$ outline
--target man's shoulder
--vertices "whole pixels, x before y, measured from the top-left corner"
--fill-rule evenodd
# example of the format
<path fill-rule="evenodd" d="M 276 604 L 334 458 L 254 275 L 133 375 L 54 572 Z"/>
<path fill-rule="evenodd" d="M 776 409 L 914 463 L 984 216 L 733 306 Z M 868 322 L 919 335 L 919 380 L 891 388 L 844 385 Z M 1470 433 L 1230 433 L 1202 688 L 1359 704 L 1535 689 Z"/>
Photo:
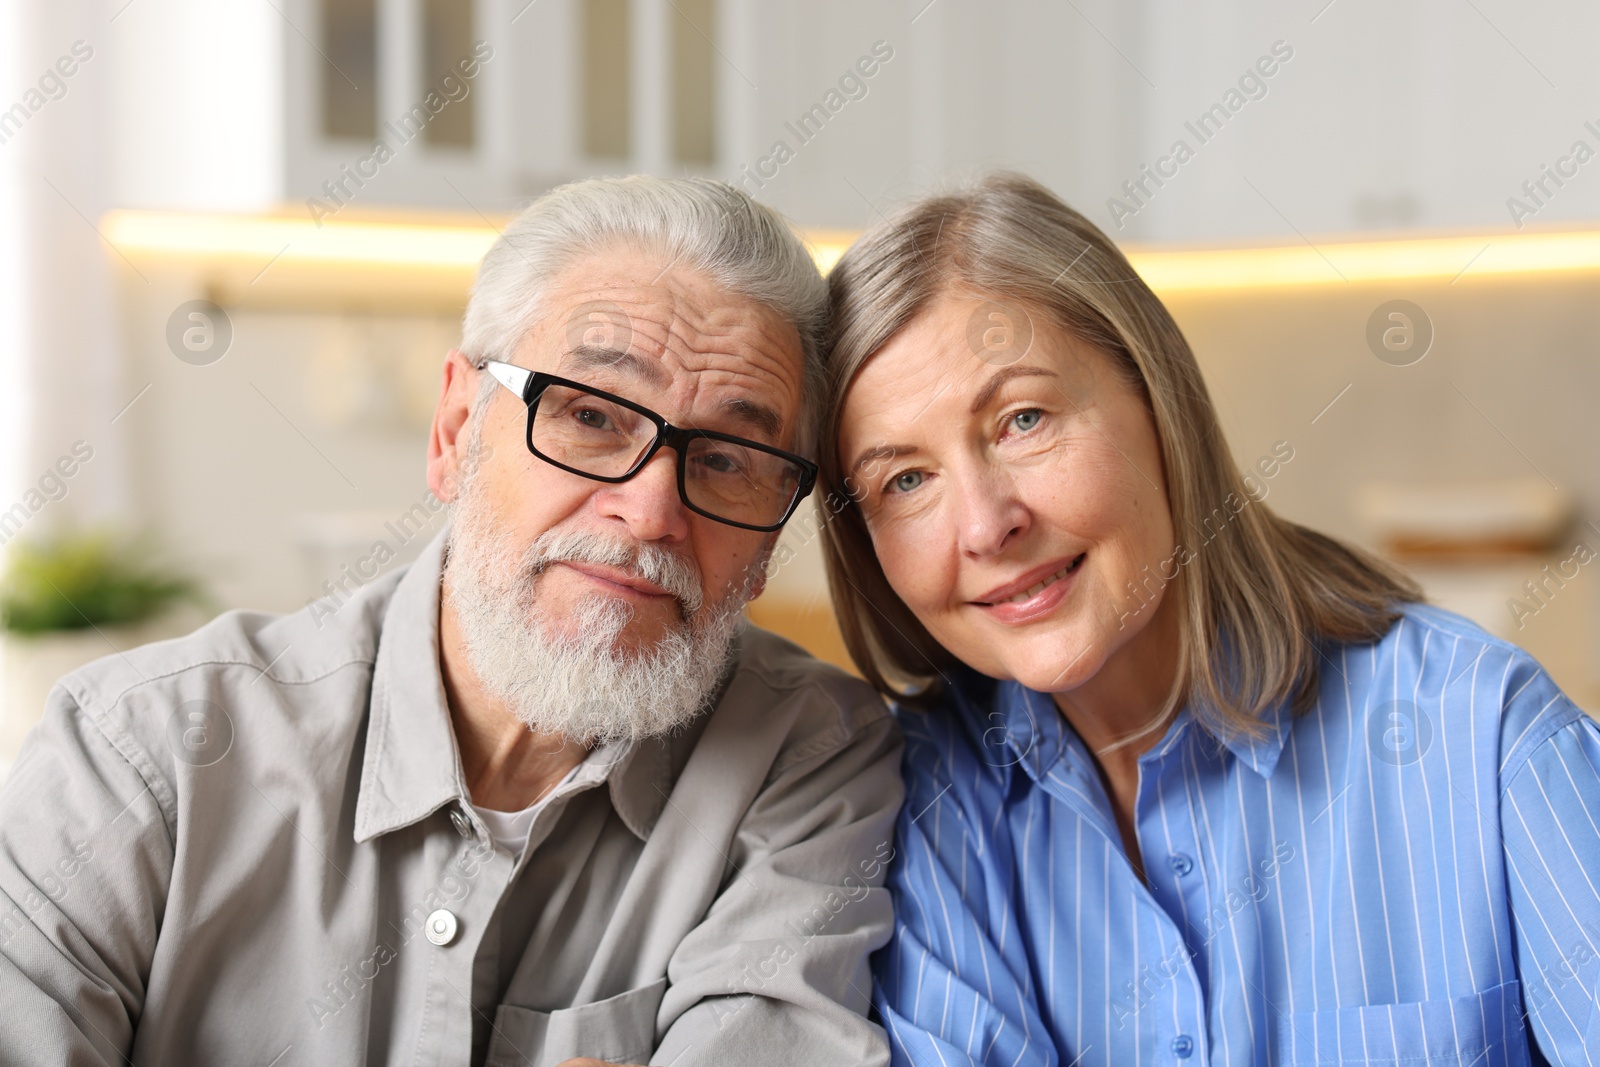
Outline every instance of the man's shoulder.
<path fill-rule="evenodd" d="M 63 677 L 61 683 L 80 703 L 109 708 L 136 689 L 161 689 L 186 676 L 205 675 L 225 684 L 238 677 L 248 684 L 260 679 L 286 686 L 307 685 L 353 665 L 371 665 L 375 658 L 384 615 L 399 572 L 370 585 L 335 614 L 319 613 L 317 603 L 290 614 L 231 609 L 186 635 L 111 653 Z"/>
<path fill-rule="evenodd" d="M 887 703 L 863 680 L 821 660 L 789 640 L 749 623 L 741 628 L 737 664 L 716 714 L 755 717 L 787 726 L 787 734 L 772 770 L 775 774 L 788 767 L 847 746 L 855 738 L 869 732 L 896 731 Z"/>
<path fill-rule="evenodd" d="M 319 617 L 313 606 L 288 614 L 238 610 L 226 612 L 185 636 L 114 652 L 64 676 L 53 693 L 45 715 L 85 720 L 147 778 L 169 782 L 183 773 L 182 765 L 203 766 L 231 750 L 326 751 L 328 745 L 353 744 L 368 710 L 372 671 L 388 602 L 399 574 L 375 582 L 332 617 Z"/>

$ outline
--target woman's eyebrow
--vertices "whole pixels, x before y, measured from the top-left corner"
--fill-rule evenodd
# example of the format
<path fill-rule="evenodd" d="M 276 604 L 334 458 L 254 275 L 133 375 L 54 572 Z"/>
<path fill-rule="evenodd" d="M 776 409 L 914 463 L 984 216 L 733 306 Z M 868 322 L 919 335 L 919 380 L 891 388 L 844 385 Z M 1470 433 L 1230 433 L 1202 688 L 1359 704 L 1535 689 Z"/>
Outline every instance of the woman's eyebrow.
<path fill-rule="evenodd" d="M 1059 379 L 1059 373 L 1046 368 L 1035 366 L 1012 366 L 1000 370 L 987 381 L 973 399 L 970 411 L 976 414 L 990 403 L 1001 386 L 1014 378 L 1032 376 L 1045 376 Z M 918 447 L 911 445 L 879 445 L 866 449 L 860 453 L 848 470 L 852 475 L 864 464 L 875 459 L 888 458 L 917 453 Z"/>
<path fill-rule="evenodd" d="M 852 475 L 864 464 L 874 459 L 893 458 L 897 456 L 916 453 L 918 449 L 911 445 L 879 445 L 867 449 L 860 453 L 848 470 Z"/>
<path fill-rule="evenodd" d="M 990 403 L 1001 386 L 1015 378 L 1029 376 L 1046 376 L 1059 379 L 1058 373 L 1043 367 L 1035 366 L 1010 366 L 998 372 L 988 380 L 973 399 L 970 410 L 974 414 L 978 413 Z"/>

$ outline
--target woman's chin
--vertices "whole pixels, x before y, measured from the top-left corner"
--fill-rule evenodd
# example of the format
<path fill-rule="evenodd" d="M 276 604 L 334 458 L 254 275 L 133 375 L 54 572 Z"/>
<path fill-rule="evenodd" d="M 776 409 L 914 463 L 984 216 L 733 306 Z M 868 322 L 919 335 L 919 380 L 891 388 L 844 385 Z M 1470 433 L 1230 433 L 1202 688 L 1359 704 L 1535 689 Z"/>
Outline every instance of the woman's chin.
<path fill-rule="evenodd" d="M 991 649 L 982 657 L 962 658 L 982 673 L 1004 680 L 1012 680 L 1031 690 L 1052 693 L 1074 689 L 1086 682 L 1100 670 L 1109 652 L 1102 641 L 1077 637 L 1069 631 L 1038 635 L 1034 640 L 1007 643 L 1009 647 Z"/>
<path fill-rule="evenodd" d="M 1016 681 L 1030 690 L 1047 693 L 1065 692 L 1075 689 L 1093 677 L 1098 671 L 1101 664 L 1100 658 L 1090 648 L 1083 650 L 1079 657 L 1056 657 L 1052 662 L 1031 664 L 1017 672 Z"/>

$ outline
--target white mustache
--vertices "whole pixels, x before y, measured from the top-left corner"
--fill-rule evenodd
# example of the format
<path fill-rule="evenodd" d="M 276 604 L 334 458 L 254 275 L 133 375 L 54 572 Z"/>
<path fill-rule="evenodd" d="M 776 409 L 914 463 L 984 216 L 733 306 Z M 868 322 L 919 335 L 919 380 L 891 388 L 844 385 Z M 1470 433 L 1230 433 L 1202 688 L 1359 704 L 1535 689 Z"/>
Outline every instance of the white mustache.
<path fill-rule="evenodd" d="M 700 572 L 695 562 L 658 545 L 625 543 L 587 532 L 550 530 L 536 538 L 523 555 L 522 565 L 526 574 L 535 577 L 556 562 L 585 562 L 617 567 L 664 589 L 678 601 L 684 618 L 690 618 L 701 610 L 704 598 Z"/>

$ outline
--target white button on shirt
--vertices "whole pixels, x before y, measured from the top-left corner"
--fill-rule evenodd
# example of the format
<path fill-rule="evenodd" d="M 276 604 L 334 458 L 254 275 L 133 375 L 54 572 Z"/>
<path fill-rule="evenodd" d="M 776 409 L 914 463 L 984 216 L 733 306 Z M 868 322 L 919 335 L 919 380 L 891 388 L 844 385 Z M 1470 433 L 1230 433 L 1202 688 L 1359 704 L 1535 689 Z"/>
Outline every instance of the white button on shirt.
<path fill-rule="evenodd" d="M 437 909 L 428 916 L 425 927 L 426 937 L 433 944 L 441 947 L 448 946 L 454 939 L 458 929 L 458 922 L 454 914 L 447 909 Z"/>

